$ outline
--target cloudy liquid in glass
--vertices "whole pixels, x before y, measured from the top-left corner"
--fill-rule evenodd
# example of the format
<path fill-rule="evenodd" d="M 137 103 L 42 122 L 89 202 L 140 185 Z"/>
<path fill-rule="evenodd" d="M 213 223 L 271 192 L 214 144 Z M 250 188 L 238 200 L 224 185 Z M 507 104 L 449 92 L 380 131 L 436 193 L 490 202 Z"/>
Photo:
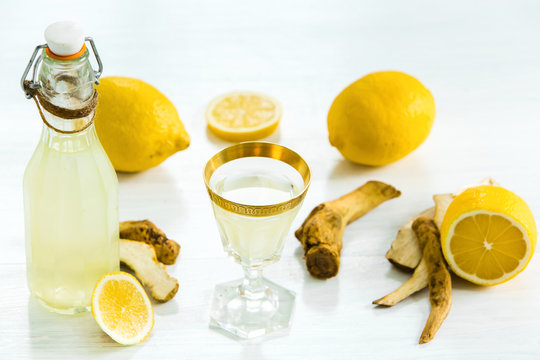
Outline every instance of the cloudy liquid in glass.
<path fill-rule="evenodd" d="M 210 181 L 210 185 L 214 192 L 227 200 L 240 204 L 258 206 L 277 204 L 285 202 L 300 194 L 303 189 L 303 180 L 299 173 L 292 167 L 278 160 L 261 157 L 250 157 L 234 160 L 221 166 L 213 175 Z M 277 260 L 282 249 L 291 224 L 299 210 L 301 204 L 275 215 L 265 216 L 257 216 L 241 215 L 224 209 L 213 202 L 213 207 L 225 250 L 240 262 L 247 264 L 255 264 L 270 260 Z"/>

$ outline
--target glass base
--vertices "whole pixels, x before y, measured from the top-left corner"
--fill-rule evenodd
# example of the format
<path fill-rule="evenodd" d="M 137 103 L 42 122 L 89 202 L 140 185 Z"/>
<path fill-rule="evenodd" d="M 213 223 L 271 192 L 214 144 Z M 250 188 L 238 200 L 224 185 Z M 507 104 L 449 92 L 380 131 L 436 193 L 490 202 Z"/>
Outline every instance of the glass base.
<path fill-rule="evenodd" d="M 40 304 L 42 306 L 49 311 L 52 312 L 64 315 L 72 315 L 87 312 L 91 311 L 90 310 L 90 306 L 86 307 L 81 307 L 61 308 L 57 308 L 50 305 L 42 299 L 37 296 L 36 297 L 36 298 Z"/>
<path fill-rule="evenodd" d="M 233 281 L 216 285 L 210 314 L 211 325 L 225 330 L 243 339 L 249 339 L 260 336 L 279 330 L 289 328 L 294 308 L 295 293 L 284 288 L 262 277 L 262 283 L 265 289 L 261 296 L 255 298 L 246 296 L 242 289 L 243 279 Z"/>

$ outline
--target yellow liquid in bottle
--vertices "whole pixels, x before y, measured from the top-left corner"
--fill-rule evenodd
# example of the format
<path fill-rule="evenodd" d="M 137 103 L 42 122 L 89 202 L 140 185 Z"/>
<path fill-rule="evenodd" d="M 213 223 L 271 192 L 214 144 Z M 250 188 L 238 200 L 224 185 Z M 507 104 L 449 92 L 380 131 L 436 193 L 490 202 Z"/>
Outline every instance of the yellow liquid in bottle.
<path fill-rule="evenodd" d="M 27 278 L 31 292 L 49 309 L 61 313 L 74 313 L 87 310 L 90 303 L 92 291 L 96 283 L 104 273 L 119 270 L 118 211 L 117 176 L 98 140 L 95 130 L 92 125 L 89 129 L 74 135 L 63 135 L 46 128 L 39 144 L 26 169 L 24 179 L 25 223 L 26 228 Z"/>

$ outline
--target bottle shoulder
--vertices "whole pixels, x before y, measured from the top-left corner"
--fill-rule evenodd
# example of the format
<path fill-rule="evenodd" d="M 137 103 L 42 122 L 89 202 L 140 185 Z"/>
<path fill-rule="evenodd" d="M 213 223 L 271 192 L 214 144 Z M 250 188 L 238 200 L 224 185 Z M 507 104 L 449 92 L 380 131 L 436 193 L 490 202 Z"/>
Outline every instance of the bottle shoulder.
<path fill-rule="evenodd" d="M 92 179 L 96 176 L 106 182 L 114 185 L 118 183 L 116 173 L 109 159 L 98 138 L 94 128 L 90 127 L 85 133 L 68 135 L 56 133 L 52 130 L 45 128 L 39 142 L 26 166 L 24 178 L 41 178 L 58 176 L 59 172 L 66 174 L 70 173 L 92 174 Z"/>

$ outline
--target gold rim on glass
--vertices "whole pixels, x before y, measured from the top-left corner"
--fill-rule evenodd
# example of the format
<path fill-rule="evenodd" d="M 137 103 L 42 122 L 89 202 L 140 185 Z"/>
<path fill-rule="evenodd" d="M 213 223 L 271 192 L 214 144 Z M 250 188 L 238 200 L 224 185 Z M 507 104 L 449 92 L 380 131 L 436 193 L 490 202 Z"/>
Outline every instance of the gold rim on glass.
<path fill-rule="evenodd" d="M 311 177 L 309 166 L 303 158 L 295 152 L 283 146 L 277 144 L 266 142 L 243 142 L 226 148 L 214 155 L 207 163 L 204 170 L 204 178 L 206 187 L 212 202 L 219 206 L 225 210 L 242 215 L 256 217 L 271 216 L 279 214 L 294 208 L 302 202 L 305 196 L 310 183 Z M 233 160 L 247 157 L 265 157 L 275 159 L 283 162 L 293 167 L 303 177 L 304 187 L 301 193 L 287 201 L 275 204 L 261 206 L 242 204 L 227 200 L 214 192 L 210 186 L 210 180 L 214 172 L 221 166 Z"/>

